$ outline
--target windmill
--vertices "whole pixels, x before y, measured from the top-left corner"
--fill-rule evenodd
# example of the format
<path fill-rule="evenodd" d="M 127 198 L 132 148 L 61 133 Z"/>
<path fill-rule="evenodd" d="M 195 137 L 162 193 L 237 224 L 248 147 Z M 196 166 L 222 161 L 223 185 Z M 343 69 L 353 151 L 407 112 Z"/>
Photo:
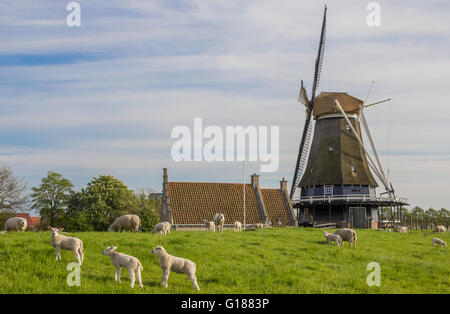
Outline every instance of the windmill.
<path fill-rule="evenodd" d="M 385 174 L 364 115 L 364 109 L 389 100 L 387 99 L 370 104 L 366 104 L 372 85 L 365 100 L 363 101 L 344 92 L 322 92 L 316 96 L 319 83 L 324 54 L 326 29 L 326 17 L 327 7 L 325 6 L 318 52 L 316 57 L 314 77 L 311 95 L 309 99 L 302 80 L 298 99 L 306 108 L 306 117 L 294 174 L 290 197 L 294 205 L 298 210 L 298 217 L 300 222 L 313 218 L 315 224 L 342 224 L 346 226 L 361 228 L 374 227 L 378 226 L 379 208 L 387 206 L 397 208 L 407 204 L 405 199 L 394 195 L 394 188 Z M 374 158 L 370 155 L 363 142 L 362 129 L 367 134 Z M 376 191 L 378 184 L 375 178 L 379 180 L 386 191 L 377 196 Z M 300 198 L 295 196 L 300 188 Z"/>

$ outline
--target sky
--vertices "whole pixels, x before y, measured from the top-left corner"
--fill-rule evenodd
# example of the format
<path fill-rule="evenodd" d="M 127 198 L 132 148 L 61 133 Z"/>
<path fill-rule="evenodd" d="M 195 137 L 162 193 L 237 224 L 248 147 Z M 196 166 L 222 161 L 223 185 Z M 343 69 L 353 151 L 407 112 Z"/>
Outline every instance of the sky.
<path fill-rule="evenodd" d="M 174 162 L 171 157 L 171 147 L 176 140 L 169 137 L 174 126 L 185 125 L 193 129 L 193 117 L 202 117 L 204 126 L 280 126 L 280 164 L 277 172 L 260 173 L 260 163 L 248 162 L 244 173 L 247 181 L 252 173 L 259 171 L 261 187 L 277 187 L 284 176 L 291 183 L 305 117 L 304 109 L 297 99 L 301 79 L 310 94 L 324 2 L 315 0 L 217 0 L 153 1 L 77 0 L 81 8 L 81 27 L 69 27 L 66 23 L 68 0 L 1 0 L 0 8 L 0 161 L 11 166 L 15 174 L 34 187 L 50 170 L 61 173 L 79 189 L 101 174 L 112 174 L 133 189 L 145 188 L 160 191 L 162 187 L 162 168 L 167 167 L 170 181 L 242 182 L 243 169 L 241 162 Z M 382 162 L 398 195 L 407 197 L 411 206 L 449 208 L 450 146 L 450 42 L 450 3 L 445 0 L 414 1 L 380 1 L 381 26 L 368 26 L 367 21 L 369 1 L 329 0 L 328 5 L 326 50 L 318 91 L 343 91 L 361 99 L 366 97 L 371 82 L 375 81 L 368 103 L 391 97 L 392 101 L 365 109 L 365 115 Z"/>

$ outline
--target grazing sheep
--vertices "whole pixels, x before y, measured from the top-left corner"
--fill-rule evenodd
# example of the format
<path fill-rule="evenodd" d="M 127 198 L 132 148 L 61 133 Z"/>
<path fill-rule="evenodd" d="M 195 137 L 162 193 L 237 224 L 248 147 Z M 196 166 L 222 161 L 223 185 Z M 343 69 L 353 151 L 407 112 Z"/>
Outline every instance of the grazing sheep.
<path fill-rule="evenodd" d="M 264 228 L 264 224 L 260 223 L 255 223 L 257 224 L 251 224 L 247 226 L 250 228 L 259 229 Z"/>
<path fill-rule="evenodd" d="M 406 227 L 400 227 L 399 230 L 400 233 L 407 233 L 408 228 Z"/>
<path fill-rule="evenodd" d="M 432 241 L 432 245 L 435 246 L 437 244 L 441 246 L 447 246 L 446 242 L 438 238 L 433 238 Z"/>
<path fill-rule="evenodd" d="M 118 217 L 111 225 L 108 230 L 108 231 L 113 232 L 129 231 L 138 232 L 139 228 L 141 225 L 141 220 L 139 216 L 135 215 L 123 215 L 125 216 Z"/>
<path fill-rule="evenodd" d="M 56 256 L 56 260 L 62 260 L 60 253 L 60 249 L 71 250 L 74 254 L 76 258 L 78 263 L 81 265 L 84 259 L 83 248 L 83 242 L 79 239 L 74 237 L 70 237 L 59 234 L 59 232 L 63 232 L 64 228 L 54 228 L 50 226 L 47 228 L 51 230 L 51 245 L 55 248 Z"/>
<path fill-rule="evenodd" d="M 204 221 L 206 229 L 206 231 L 216 232 L 215 231 L 215 223 L 212 221 L 210 221 L 206 219 Z"/>
<path fill-rule="evenodd" d="M 121 283 L 120 278 L 120 273 L 121 267 L 127 268 L 130 278 L 131 284 L 131 288 L 135 288 L 134 287 L 136 276 L 140 287 L 143 288 L 141 277 L 141 272 L 143 268 L 139 260 L 132 256 L 117 252 L 116 253 L 117 246 L 108 246 L 102 253 L 103 255 L 110 256 L 111 260 L 113 264 L 116 268 L 115 273 L 115 281 Z"/>
<path fill-rule="evenodd" d="M 6 232 L 11 231 L 25 231 L 25 230 L 27 226 L 27 220 L 21 217 L 15 217 L 8 219 L 5 223 L 5 230 Z"/>
<path fill-rule="evenodd" d="M 234 231 L 242 231 L 242 223 L 238 221 L 235 221 L 234 224 Z"/>
<path fill-rule="evenodd" d="M 330 232 L 324 231 L 324 233 L 326 240 L 329 246 L 330 245 L 332 244 L 330 243 L 334 241 L 337 245 L 337 246 L 342 247 L 342 239 L 340 235 L 338 234 L 331 234 Z"/>
<path fill-rule="evenodd" d="M 170 234 L 171 227 L 170 223 L 166 222 L 162 222 L 155 225 L 152 231 L 152 233 L 162 234 L 166 235 L 167 234 L 171 235 Z"/>
<path fill-rule="evenodd" d="M 344 241 L 348 241 L 349 243 L 349 244 L 350 249 L 353 242 L 355 250 L 356 248 L 356 244 L 357 236 L 356 232 L 352 229 L 346 228 L 341 228 L 333 233 L 339 235 L 342 239 Z"/>
<path fill-rule="evenodd" d="M 200 290 L 197 282 L 196 275 L 196 264 L 188 259 L 173 256 L 167 253 L 165 249 L 161 246 L 157 246 L 152 250 L 152 254 L 158 255 L 160 266 L 163 272 L 161 285 L 167 288 L 170 271 L 173 271 L 177 273 L 185 273 L 191 281 L 194 289 Z"/>
<path fill-rule="evenodd" d="M 223 231 L 224 221 L 225 223 L 225 218 L 223 214 L 217 213 L 214 217 L 214 222 L 218 232 L 222 232 Z"/>
<path fill-rule="evenodd" d="M 446 227 L 442 225 L 437 225 L 439 226 L 435 226 L 433 231 L 431 232 L 434 233 L 445 233 L 446 231 Z"/>

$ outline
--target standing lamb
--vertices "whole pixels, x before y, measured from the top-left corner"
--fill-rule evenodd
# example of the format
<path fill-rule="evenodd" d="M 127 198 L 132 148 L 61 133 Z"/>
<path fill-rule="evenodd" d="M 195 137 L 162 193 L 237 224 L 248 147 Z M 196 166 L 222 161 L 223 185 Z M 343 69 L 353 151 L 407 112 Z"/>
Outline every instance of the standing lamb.
<path fill-rule="evenodd" d="M 399 230 L 400 233 L 407 233 L 408 228 L 406 227 L 400 227 Z"/>
<path fill-rule="evenodd" d="M 141 277 L 141 272 L 143 268 L 139 260 L 132 256 L 117 252 L 116 253 L 117 246 L 108 246 L 102 253 L 103 255 L 110 256 L 111 260 L 113 264 L 116 268 L 115 273 L 115 281 L 121 283 L 120 278 L 120 273 L 121 267 L 127 268 L 130 278 L 131 284 L 131 288 L 134 288 L 135 280 L 137 276 L 140 288 L 143 288 Z"/>
<path fill-rule="evenodd" d="M 216 232 L 215 231 L 215 223 L 212 221 L 210 221 L 206 219 L 204 219 L 205 227 L 206 227 L 206 231 Z"/>
<path fill-rule="evenodd" d="M 235 221 L 234 224 L 234 231 L 242 231 L 242 223 L 238 221 Z"/>
<path fill-rule="evenodd" d="M 434 233 L 445 233 L 446 231 L 446 227 L 442 225 L 437 225 L 439 226 L 435 226 L 433 231 L 431 232 Z"/>
<path fill-rule="evenodd" d="M 191 281 L 194 289 L 200 290 L 197 282 L 196 275 L 196 264 L 188 259 L 173 256 L 167 253 L 165 249 L 161 246 L 157 246 L 152 250 L 152 254 L 158 255 L 160 266 L 163 272 L 161 285 L 167 288 L 170 271 L 173 271 L 177 273 L 185 273 Z"/>
<path fill-rule="evenodd" d="M 433 238 L 432 241 L 432 245 L 435 246 L 437 244 L 441 246 L 447 246 L 446 242 L 438 238 Z"/>
<path fill-rule="evenodd" d="M 349 243 L 349 244 L 350 249 L 353 242 L 355 250 L 356 248 L 356 244 L 357 236 L 356 232 L 352 229 L 346 228 L 341 228 L 333 233 L 339 235 L 342 239 L 344 241 L 348 241 Z"/>
<path fill-rule="evenodd" d="M 27 226 L 27 220 L 21 217 L 15 217 L 8 219 L 5 223 L 5 230 L 6 232 L 11 231 L 25 231 L 25 230 Z"/>
<path fill-rule="evenodd" d="M 162 222 L 155 225 L 152 231 L 152 233 L 162 234 L 166 235 L 169 234 L 170 236 L 171 224 L 167 222 Z"/>
<path fill-rule="evenodd" d="M 63 232 L 64 228 L 54 228 L 50 226 L 47 228 L 51 230 L 51 245 L 55 248 L 56 256 L 56 260 L 62 260 L 60 253 L 60 249 L 71 250 L 74 254 L 76 258 L 78 263 L 81 265 L 84 259 L 83 248 L 83 242 L 79 239 L 74 237 L 70 237 L 59 234 L 59 232 Z"/>
<path fill-rule="evenodd" d="M 222 232 L 223 231 L 224 221 L 225 223 L 225 218 L 223 214 L 217 213 L 214 217 L 214 222 L 218 232 Z"/>
<path fill-rule="evenodd" d="M 330 232 L 324 231 L 324 233 L 326 240 L 329 246 L 330 245 L 332 244 L 330 243 L 334 241 L 337 245 L 337 246 L 342 247 L 342 239 L 340 235 L 336 234 L 331 234 Z"/>
<path fill-rule="evenodd" d="M 135 215 L 123 215 L 125 216 L 118 217 L 111 225 L 108 230 L 109 231 L 120 232 L 130 230 L 128 231 L 138 232 L 139 228 L 141 225 L 141 220 L 139 216 Z"/>

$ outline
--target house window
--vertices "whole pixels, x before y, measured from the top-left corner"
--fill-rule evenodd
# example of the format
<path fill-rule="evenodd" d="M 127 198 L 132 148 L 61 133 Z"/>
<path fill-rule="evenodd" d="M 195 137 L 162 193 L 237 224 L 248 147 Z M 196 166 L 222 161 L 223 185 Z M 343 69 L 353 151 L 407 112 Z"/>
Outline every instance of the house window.
<path fill-rule="evenodd" d="M 332 195 L 333 187 L 334 186 L 325 186 L 324 193 L 325 191 L 325 195 Z"/>

